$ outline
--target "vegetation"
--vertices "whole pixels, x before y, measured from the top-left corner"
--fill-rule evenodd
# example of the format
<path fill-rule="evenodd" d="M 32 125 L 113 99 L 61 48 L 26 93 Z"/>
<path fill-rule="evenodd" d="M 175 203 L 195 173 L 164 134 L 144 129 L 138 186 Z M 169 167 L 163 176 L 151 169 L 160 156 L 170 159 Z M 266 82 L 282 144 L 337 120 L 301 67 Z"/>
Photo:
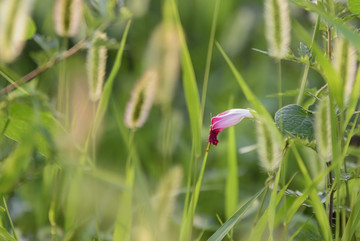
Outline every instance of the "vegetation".
<path fill-rule="evenodd" d="M 243 1 L 197 0 L 193 1 L 105 0 L 2 0 L 0 6 L 0 240 L 62 240 L 115 240 L 212 240 L 360 240 L 360 174 L 359 124 L 360 72 L 358 68 L 360 5 L 357 0 L 340 1 L 330 0 L 271 0 Z"/>

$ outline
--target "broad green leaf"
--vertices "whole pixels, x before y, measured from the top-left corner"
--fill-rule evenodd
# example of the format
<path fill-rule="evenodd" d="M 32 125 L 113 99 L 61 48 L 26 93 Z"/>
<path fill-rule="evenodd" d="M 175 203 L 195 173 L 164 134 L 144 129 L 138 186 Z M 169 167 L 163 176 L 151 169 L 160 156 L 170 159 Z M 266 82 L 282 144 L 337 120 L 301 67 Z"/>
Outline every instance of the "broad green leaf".
<path fill-rule="evenodd" d="M 0 193 L 6 193 L 12 190 L 15 186 L 19 180 L 21 176 L 26 170 L 30 161 L 30 157 L 33 149 L 33 147 L 30 141 L 31 128 L 28 133 L 25 141 L 19 145 L 15 151 L 10 154 L 10 156 L 3 161 L 0 166 Z"/>
<path fill-rule="evenodd" d="M 310 140 L 310 141 L 314 139 L 314 130 L 313 126 L 314 120 L 314 115 L 310 112 L 298 105 L 292 104 L 293 105 L 288 105 L 282 108 L 276 112 L 275 117 L 275 123 L 279 126 L 280 130 L 292 137 L 299 137 L 302 139 L 306 139 Z"/>
<path fill-rule="evenodd" d="M 360 1 L 358 0 L 348 0 L 348 5 L 351 12 L 355 14 L 360 15 Z"/>
<path fill-rule="evenodd" d="M 209 241 L 221 241 L 226 235 L 234 226 L 237 222 L 246 212 L 251 206 L 258 197 L 262 194 L 265 189 L 264 188 L 257 193 L 253 196 L 253 197 L 246 201 L 244 203 L 233 216 L 224 223 L 208 240 Z"/>
<path fill-rule="evenodd" d="M 3 131 L 4 135 L 13 140 L 20 142 L 24 141 L 29 134 L 29 130 L 36 129 L 37 131 L 33 134 L 32 139 L 37 150 L 44 155 L 48 156 L 52 153 L 53 149 L 53 143 L 52 136 L 54 136 L 57 131 L 62 129 L 59 123 L 50 112 L 38 109 L 34 106 L 26 103 L 20 102 L 12 102 L 6 107 L 0 108 L 0 130 Z"/>

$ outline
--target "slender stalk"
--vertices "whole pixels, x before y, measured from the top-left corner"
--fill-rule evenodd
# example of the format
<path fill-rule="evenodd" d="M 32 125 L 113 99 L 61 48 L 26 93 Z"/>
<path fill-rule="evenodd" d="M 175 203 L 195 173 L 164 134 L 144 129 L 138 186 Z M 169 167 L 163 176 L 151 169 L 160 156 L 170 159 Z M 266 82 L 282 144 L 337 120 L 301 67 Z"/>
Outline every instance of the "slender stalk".
<path fill-rule="evenodd" d="M 55 65 L 70 57 L 76 53 L 83 48 L 86 42 L 86 40 L 85 39 L 80 41 L 75 45 L 58 56 L 57 57 L 50 60 L 46 63 L 45 64 L 38 67 L 24 76 L 19 80 L 7 86 L 0 91 L 0 95 L 8 94 L 9 93 L 20 86 L 21 85 L 35 78 L 41 74 Z"/>
<path fill-rule="evenodd" d="M 330 227 L 333 227 L 333 202 L 334 196 L 333 183 L 333 179 L 332 170 L 330 170 L 328 175 L 329 183 L 330 196 L 329 201 L 329 221 Z M 331 164 L 331 162 L 328 162 L 327 164 L 328 168 Z"/>
<path fill-rule="evenodd" d="M 332 40 L 331 33 L 331 28 L 329 25 L 327 28 L 327 36 L 328 38 L 327 43 L 327 47 L 328 57 L 331 61 L 332 55 L 331 40 Z"/>
<path fill-rule="evenodd" d="M 300 105 L 301 105 L 303 98 L 303 96 L 307 80 L 309 70 L 310 66 L 310 55 L 309 58 L 305 67 L 304 70 L 302 77 L 299 94 L 297 100 L 297 104 Z M 317 39 L 319 31 L 320 21 L 320 17 L 318 16 L 316 24 L 314 30 L 310 47 L 310 51 L 312 48 L 313 44 Z"/>
<path fill-rule="evenodd" d="M 261 213 L 262 210 L 267 196 L 267 194 L 269 190 L 269 186 L 267 183 L 266 187 L 264 195 L 263 195 L 261 203 L 254 221 L 253 226 L 254 227 L 257 223 L 259 220 Z"/>
<path fill-rule="evenodd" d="M 68 81 L 66 77 L 66 64 L 67 63 L 63 62 L 60 64 L 59 71 L 58 85 L 57 102 L 57 109 L 62 113 L 65 115 L 65 119 L 64 124 L 65 122 L 65 127 L 68 128 L 68 122 L 69 124 L 68 118 L 68 114 L 66 111 L 66 103 L 64 103 L 68 101 L 67 95 L 67 91 L 66 90 L 68 86 L 67 86 Z M 61 48 L 61 52 L 65 51 L 67 49 L 68 43 L 68 38 L 64 37 L 62 40 Z"/>
<path fill-rule="evenodd" d="M 278 104 L 279 110 L 282 106 L 282 73 L 281 75 L 282 70 L 281 63 L 281 59 L 279 59 L 278 62 L 278 94 L 279 92 L 278 100 Z"/>
<path fill-rule="evenodd" d="M 9 212 L 6 201 L 4 195 L 3 197 L 3 201 L 5 209 L 10 225 L 15 239 L 18 240 L 19 240 L 16 234 L 14 226 Z"/>

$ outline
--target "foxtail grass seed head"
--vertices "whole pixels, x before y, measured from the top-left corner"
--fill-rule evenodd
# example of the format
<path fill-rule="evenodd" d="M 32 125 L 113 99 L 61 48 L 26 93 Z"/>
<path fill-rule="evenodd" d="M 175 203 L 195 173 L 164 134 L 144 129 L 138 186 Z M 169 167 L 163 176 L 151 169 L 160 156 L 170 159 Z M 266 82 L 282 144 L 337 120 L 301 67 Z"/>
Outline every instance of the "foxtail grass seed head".
<path fill-rule="evenodd" d="M 87 58 L 87 70 L 88 74 L 89 92 L 90 99 L 95 102 L 100 99 L 102 91 L 105 74 L 107 54 L 106 41 L 107 38 L 105 33 L 96 32 L 90 47 L 88 51 Z"/>
<path fill-rule="evenodd" d="M 142 127 L 146 121 L 150 110 L 152 106 L 153 101 L 156 91 L 158 79 L 158 73 L 153 69 L 148 69 L 144 74 L 135 86 L 131 93 L 131 97 L 126 107 L 125 116 L 125 123 L 127 127 L 133 129 Z"/>
<path fill-rule="evenodd" d="M 54 7 L 54 12 L 55 30 L 58 35 L 64 37 L 73 37 L 78 33 L 82 19 L 83 4 L 82 0 L 56 0 Z"/>
<path fill-rule="evenodd" d="M 266 121 L 264 121 L 259 117 L 256 125 L 258 145 L 258 153 L 260 164 L 267 172 L 271 172 L 275 171 L 278 167 L 281 161 L 282 155 L 282 141 L 281 136 L 278 130 L 273 123 L 269 123 Z"/>
<path fill-rule="evenodd" d="M 332 158 L 332 142 L 331 135 L 330 108 L 329 97 L 324 97 L 320 103 L 317 107 L 315 118 L 315 131 L 316 147 L 321 160 L 325 162 L 330 162 Z"/>
<path fill-rule="evenodd" d="M 171 104 L 174 95 L 175 89 L 179 74 L 180 66 L 180 44 L 177 30 L 175 24 L 163 22 L 158 26 L 154 30 L 148 44 L 144 59 L 145 63 L 143 64 L 149 68 L 157 68 L 159 75 L 159 93 L 163 93 L 156 96 L 154 102 L 161 105 L 165 106 Z"/>
<path fill-rule="evenodd" d="M 12 62 L 21 52 L 24 46 L 25 42 L 26 34 L 28 26 L 28 20 L 32 7 L 32 0 L 2 0 L 0 3 L 0 62 Z"/>
<path fill-rule="evenodd" d="M 335 40 L 334 53 L 334 57 L 333 62 L 342 80 L 342 86 L 344 86 L 344 98 L 345 103 L 347 103 L 352 91 L 356 73 L 357 60 L 356 57 L 356 50 L 344 37 L 340 36 Z"/>
<path fill-rule="evenodd" d="M 183 173 L 181 166 L 175 166 L 162 178 L 158 187 L 154 201 L 154 210 L 158 213 L 159 221 L 159 228 L 162 233 L 166 233 L 169 225 L 169 221 L 175 207 L 175 203 L 177 194 L 180 188 L 182 183 Z"/>
<path fill-rule="evenodd" d="M 265 27 L 266 37 L 268 44 L 268 48 L 270 55 L 274 57 L 279 59 L 283 58 L 287 56 L 289 50 L 290 40 L 290 29 L 291 31 L 290 18 L 288 4 L 287 0 L 265 0 Z"/>

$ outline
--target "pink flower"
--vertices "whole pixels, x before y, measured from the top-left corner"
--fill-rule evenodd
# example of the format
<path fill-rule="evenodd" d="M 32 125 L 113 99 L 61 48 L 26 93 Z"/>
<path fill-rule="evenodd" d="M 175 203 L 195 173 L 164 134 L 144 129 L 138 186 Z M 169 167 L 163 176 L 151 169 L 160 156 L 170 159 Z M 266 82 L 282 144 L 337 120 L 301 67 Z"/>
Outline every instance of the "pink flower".
<path fill-rule="evenodd" d="M 211 119 L 212 124 L 211 125 L 211 129 L 209 134 L 209 138 L 208 142 L 212 143 L 213 145 L 217 145 L 218 141 L 217 137 L 218 133 L 225 129 L 238 123 L 243 119 L 246 118 L 253 118 L 253 116 L 248 109 L 231 109 L 226 111 L 219 114 Z"/>

